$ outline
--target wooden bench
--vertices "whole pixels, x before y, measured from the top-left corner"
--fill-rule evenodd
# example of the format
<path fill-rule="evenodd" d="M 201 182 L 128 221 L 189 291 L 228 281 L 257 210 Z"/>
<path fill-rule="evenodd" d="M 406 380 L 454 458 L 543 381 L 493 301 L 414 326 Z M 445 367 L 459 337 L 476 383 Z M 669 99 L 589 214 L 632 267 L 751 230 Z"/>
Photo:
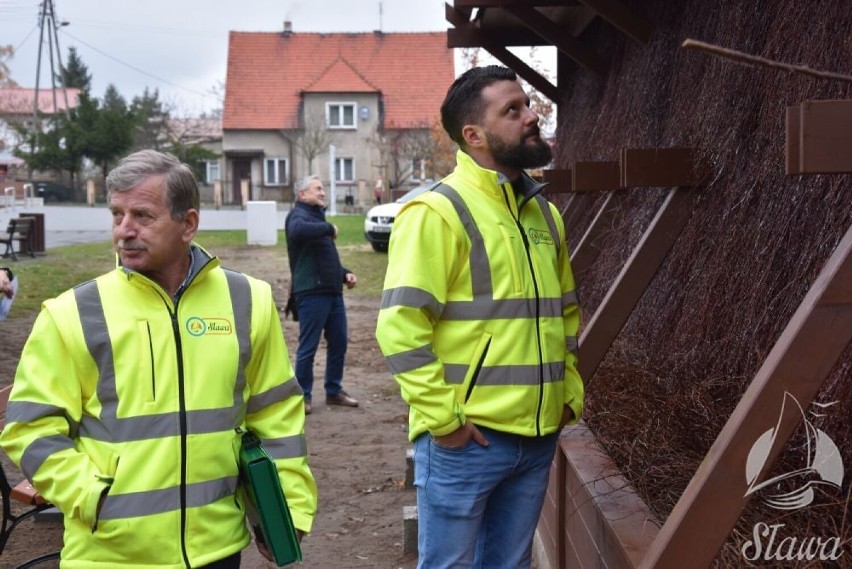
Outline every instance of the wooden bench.
<path fill-rule="evenodd" d="M 35 489 L 28 480 L 24 479 L 13 487 L 7 478 L 5 470 L 0 464 L 0 494 L 2 494 L 2 525 L 0 525 L 0 556 L 1 556 L 14 529 L 23 521 L 43 511 L 53 507 L 51 503 L 47 502 Z M 0 389 L 0 430 L 5 426 L 5 414 L 12 386 L 10 385 Z M 15 569 L 25 569 L 46 561 L 59 558 L 59 552 L 52 552 L 34 558 L 20 565 Z M 22 512 L 17 514 L 12 512 L 12 501 L 25 505 L 26 509 Z"/>
<path fill-rule="evenodd" d="M 14 241 L 18 243 L 18 253 L 24 253 L 26 248 L 26 253 L 35 258 L 33 243 L 33 231 L 34 219 L 29 217 L 10 218 L 7 228 L 6 237 L 0 239 L 0 244 L 5 244 L 5 250 L 3 257 L 11 256 L 14 261 L 17 261 L 17 256 L 14 245 Z"/>

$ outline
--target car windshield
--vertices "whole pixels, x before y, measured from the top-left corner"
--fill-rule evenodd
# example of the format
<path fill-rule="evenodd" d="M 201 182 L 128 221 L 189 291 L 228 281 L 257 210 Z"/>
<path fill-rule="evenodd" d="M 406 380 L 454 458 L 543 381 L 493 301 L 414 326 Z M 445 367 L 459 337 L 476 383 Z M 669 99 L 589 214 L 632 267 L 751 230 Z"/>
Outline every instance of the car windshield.
<path fill-rule="evenodd" d="M 428 184 L 423 186 L 418 187 L 411 190 L 396 200 L 396 203 L 405 203 L 411 200 L 424 193 L 428 190 L 434 186 L 434 184 Z"/>

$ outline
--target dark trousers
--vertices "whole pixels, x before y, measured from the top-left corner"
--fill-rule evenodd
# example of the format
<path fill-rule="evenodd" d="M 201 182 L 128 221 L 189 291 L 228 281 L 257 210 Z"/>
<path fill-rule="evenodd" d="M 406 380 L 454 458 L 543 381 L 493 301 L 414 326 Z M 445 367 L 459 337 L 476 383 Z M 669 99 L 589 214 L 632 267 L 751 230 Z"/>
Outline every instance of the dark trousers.
<path fill-rule="evenodd" d="M 335 396 L 341 391 L 344 363 L 348 340 L 346 312 L 342 294 L 317 294 L 296 297 L 299 319 L 299 344 L 296 356 L 295 374 L 307 400 L 311 402 L 314 379 L 314 360 L 322 335 L 327 343 L 326 367 L 324 377 L 324 389 L 327 397 Z"/>
<path fill-rule="evenodd" d="M 237 552 L 231 556 L 204 566 L 200 569 L 240 569 L 241 556 L 241 552 Z"/>

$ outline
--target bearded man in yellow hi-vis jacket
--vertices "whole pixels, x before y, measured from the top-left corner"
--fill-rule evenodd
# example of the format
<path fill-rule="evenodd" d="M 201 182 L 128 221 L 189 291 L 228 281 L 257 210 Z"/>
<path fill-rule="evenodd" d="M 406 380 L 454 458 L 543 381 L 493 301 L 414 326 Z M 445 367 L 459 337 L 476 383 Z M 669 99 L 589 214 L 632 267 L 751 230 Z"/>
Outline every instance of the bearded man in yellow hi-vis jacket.
<path fill-rule="evenodd" d="M 454 172 L 430 190 L 404 206 L 394 222 L 377 332 L 381 349 L 409 407 L 409 438 L 413 441 L 418 509 L 419 567 L 431 569 L 473 567 L 514 569 L 531 566 L 531 548 L 560 428 L 580 418 L 585 390 L 575 367 L 579 313 L 563 223 L 556 208 L 539 195 L 541 187 L 523 169 L 546 165 L 551 159 L 551 148 L 540 138 L 538 118 L 512 70 L 493 65 L 466 71 L 451 85 L 441 109 L 443 127 L 460 148 Z"/>
<path fill-rule="evenodd" d="M 39 492 L 64 513 L 63 568 L 239 568 L 241 551 L 251 540 L 246 527 L 244 497 L 237 484 L 240 431 L 249 428 L 257 434 L 276 463 L 296 529 L 309 532 L 316 510 L 316 485 L 307 463 L 302 393 L 293 374 L 277 310 L 269 284 L 220 267 L 219 261 L 193 242 L 199 224 L 199 195 L 192 170 L 173 156 L 146 149 L 124 158 L 107 178 L 114 247 L 119 261 L 116 269 L 45 302 L 22 353 L 6 415 L 6 425 L 0 443 Z"/>

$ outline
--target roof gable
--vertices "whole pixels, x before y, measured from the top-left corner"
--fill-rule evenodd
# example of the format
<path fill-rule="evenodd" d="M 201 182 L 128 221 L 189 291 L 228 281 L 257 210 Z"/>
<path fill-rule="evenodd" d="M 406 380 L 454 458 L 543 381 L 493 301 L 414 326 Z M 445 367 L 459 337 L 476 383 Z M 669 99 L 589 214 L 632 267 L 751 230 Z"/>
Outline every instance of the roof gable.
<path fill-rule="evenodd" d="M 320 93 L 367 92 L 378 92 L 382 90 L 372 85 L 361 75 L 342 57 L 338 57 L 319 78 L 305 88 L 304 92 Z"/>
<path fill-rule="evenodd" d="M 298 127 L 301 98 L 304 92 L 378 92 L 382 98 L 385 128 L 400 128 L 420 126 L 433 122 L 439 116 L 439 108 L 447 89 L 455 77 L 453 53 L 446 45 L 446 34 L 442 32 L 412 33 L 305 33 L 231 32 L 229 40 L 228 65 L 223 122 L 223 129 L 285 129 Z"/>

